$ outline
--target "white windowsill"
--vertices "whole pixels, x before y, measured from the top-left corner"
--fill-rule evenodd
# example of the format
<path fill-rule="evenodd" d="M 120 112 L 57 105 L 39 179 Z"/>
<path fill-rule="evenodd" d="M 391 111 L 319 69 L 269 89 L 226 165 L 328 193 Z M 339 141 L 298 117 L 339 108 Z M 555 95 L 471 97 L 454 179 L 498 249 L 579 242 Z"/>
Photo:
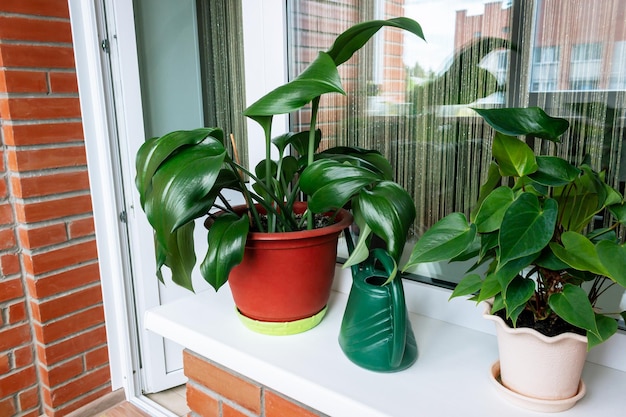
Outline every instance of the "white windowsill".
<path fill-rule="evenodd" d="M 319 326 L 300 335 L 278 337 L 257 334 L 245 328 L 236 317 L 230 292 L 226 285 L 217 293 L 205 292 L 146 311 L 145 322 L 147 329 L 174 341 L 191 350 L 266 386 L 333 417 L 358 417 L 445 416 L 462 415 L 468 417 L 503 416 L 511 417 L 537 415 L 508 403 L 497 394 L 488 377 L 490 365 L 497 359 L 497 347 L 491 323 L 481 318 L 482 309 L 463 299 L 447 303 L 448 291 L 412 282 L 404 282 L 408 304 L 411 318 L 419 350 L 417 362 L 409 369 L 398 373 L 382 374 L 365 370 L 351 363 L 344 355 L 336 341 L 350 283 L 348 271 L 340 271 L 331 299 L 327 315 Z M 566 417 L 599 415 L 607 417 L 622 415 L 626 405 L 623 389 L 626 383 L 623 358 L 625 335 L 619 334 L 590 353 L 583 375 L 587 388 L 587 395 L 572 409 L 559 414 Z M 425 317 L 423 311 L 438 318 Z M 618 370 L 597 363 L 612 365 Z"/>

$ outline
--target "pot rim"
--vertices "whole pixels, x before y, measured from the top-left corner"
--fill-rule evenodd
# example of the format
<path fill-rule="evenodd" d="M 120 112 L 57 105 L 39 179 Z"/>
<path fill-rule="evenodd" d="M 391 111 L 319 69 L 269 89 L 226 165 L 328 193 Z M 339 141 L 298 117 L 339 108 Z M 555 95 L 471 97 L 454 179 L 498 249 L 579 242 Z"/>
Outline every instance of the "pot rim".
<path fill-rule="evenodd" d="M 261 232 L 248 232 L 248 240 L 265 241 L 284 240 L 289 239 L 294 240 L 329 235 L 340 232 L 351 225 L 353 221 L 353 216 L 349 211 L 343 208 L 341 208 L 335 211 L 338 212 L 337 217 L 338 221 L 330 225 L 320 228 L 309 230 L 305 230 L 289 232 L 277 232 L 273 233 Z M 232 207 L 235 212 L 239 209 L 243 210 L 249 207 L 245 204 Z M 296 206 L 306 207 L 306 202 L 296 203 Z M 257 203 L 256 207 L 260 207 Z"/>
<path fill-rule="evenodd" d="M 523 327 L 512 328 L 500 317 L 490 313 L 492 305 L 493 304 L 485 300 L 485 309 L 483 315 L 485 319 L 493 321 L 501 326 L 502 330 L 510 334 L 526 334 L 531 335 L 544 342 L 544 343 L 551 344 L 559 342 L 566 339 L 573 339 L 585 344 L 588 343 L 588 337 L 572 332 L 567 332 L 554 336 L 547 336 L 534 329 L 535 328 Z"/>

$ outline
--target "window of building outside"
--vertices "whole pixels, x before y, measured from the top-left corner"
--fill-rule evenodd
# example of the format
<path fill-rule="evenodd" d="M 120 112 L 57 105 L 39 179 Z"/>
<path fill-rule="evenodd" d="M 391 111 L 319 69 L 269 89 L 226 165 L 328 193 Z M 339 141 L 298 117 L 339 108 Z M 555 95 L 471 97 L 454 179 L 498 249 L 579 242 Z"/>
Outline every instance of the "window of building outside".
<path fill-rule="evenodd" d="M 290 74 L 295 77 L 322 50 L 327 49 L 335 36 L 356 22 L 402 16 L 412 17 L 422 25 L 427 42 L 393 29 L 385 29 L 363 50 L 340 68 L 348 97 L 336 95 L 324 98 L 318 120 L 326 143 L 378 149 L 392 162 L 397 180 L 411 193 L 419 212 L 411 234 L 417 238 L 435 222 L 452 211 L 470 212 L 491 161 L 490 148 L 491 132 L 470 107 L 541 106 L 551 115 L 567 118 L 572 126 L 559 146 L 537 142 L 533 144 L 544 152 L 559 155 L 577 163 L 588 154 L 595 168 L 605 170 L 611 185 L 623 192 L 626 179 L 626 156 L 624 152 L 626 104 L 626 0 L 514 0 L 496 2 L 485 0 L 350 0 L 338 2 L 324 2 L 309 0 L 290 0 L 288 6 Z M 413 271 L 411 278 L 433 283 L 453 284 L 463 276 L 463 270 L 451 272 L 446 265 L 428 265 Z M 291 118 L 292 129 L 308 124 L 309 113 L 305 109 Z M 621 294 L 615 294 L 609 303 L 617 303 Z"/>

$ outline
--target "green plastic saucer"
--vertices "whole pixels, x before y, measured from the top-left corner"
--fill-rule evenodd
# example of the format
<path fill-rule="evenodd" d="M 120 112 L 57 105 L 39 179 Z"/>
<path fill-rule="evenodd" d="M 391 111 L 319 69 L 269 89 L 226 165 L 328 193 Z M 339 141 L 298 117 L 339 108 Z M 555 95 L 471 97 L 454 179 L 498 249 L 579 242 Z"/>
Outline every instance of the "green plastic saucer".
<path fill-rule="evenodd" d="M 255 332 L 267 335 L 280 336 L 292 335 L 304 332 L 311 329 L 319 324 L 325 315 L 327 310 L 327 306 L 318 313 L 312 316 L 302 319 L 286 322 L 273 322 L 254 320 L 244 315 L 236 308 L 237 314 L 243 324 L 249 329 Z"/>

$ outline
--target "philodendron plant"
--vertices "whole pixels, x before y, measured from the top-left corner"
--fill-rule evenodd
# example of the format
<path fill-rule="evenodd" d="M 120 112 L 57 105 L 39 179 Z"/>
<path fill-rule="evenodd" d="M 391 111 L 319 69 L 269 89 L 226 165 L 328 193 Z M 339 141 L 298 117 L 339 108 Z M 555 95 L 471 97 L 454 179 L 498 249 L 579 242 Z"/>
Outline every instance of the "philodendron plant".
<path fill-rule="evenodd" d="M 493 299 L 492 313 L 502 312 L 514 327 L 523 311 L 531 312 L 534 322 L 552 323 L 559 318 L 585 332 L 588 338 L 588 348 L 603 342 L 616 332 L 618 312 L 603 311 L 595 307 L 596 301 L 607 288 L 614 285 L 626 287 L 626 249 L 617 232 L 619 225 L 626 225 L 626 208 L 622 194 L 605 182 L 605 172 L 595 172 L 586 159 L 575 165 L 559 157 L 535 154 L 525 141 L 516 137 L 533 137 L 558 143 L 570 124 L 565 119 L 549 117 L 542 109 L 529 108 L 475 109 L 496 132 L 492 144 L 493 161 L 488 172 L 488 178 L 480 190 L 477 203 L 468 220 L 463 213 L 453 213 L 440 220 L 419 239 L 411 255 L 407 268 L 423 262 L 476 259 L 476 265 L 487 265 L 487 272 L 482 276 L 471 271 L 459 283 L 451 297 L 468 296 L 478 302 Z M 612 219 L 609 226 L 595 229 L 590 227 L 599 216 Z"/>
<path fill-rule="evenodd" d="M 171 269 L 173 282 L 193 291 L 191 273 L 196 263 L 193 239 L 194 221 L 218 210 L 222 213 L 215 217 L 208 233 L 208 251 L 199 268 L 205 280 L 217 290 L 226 282 L 231 269 L 243 260 L 246 237 L 250 231 L 271 233 L 294 231 L 313 227 L 312 212 L 320 213 L 348 206 L 367 233 L 362 233 L 361 255 L 371 231 L 384 240 L 392 257 L 397 260 L 402 252 L 408 230 L 416 215 L 412 199 L 404 189 L 394 182 L 390 163 L 378 152 L 354 147 L 335 147 L 318 153 L 322 133 L 315 126 L 321 95 L 329 93 L 345 94 L 337 67 L 348 60 L 383 26 L 399 28 L 424 38 L 419 23 L 407 18 L 362 22 L 340 34 L 328 51 L 322 52 L 297 78 L 273 90 L 246 109 L 243 114 L 261 124 L 265 134 L 266 157 L 252 172 L 243 167 L 226 149 L 223 130 L 217 127 L 174 132 L 146 141 L 138 151 L 136 159 L 136 185 L 139 191 L 141 205 L 155 233 L 158 278 L 163 280 L 161 268 L 165 265 Z M 310 130 L 271 137 L 272 116 L 296 111 L 311 104 Z M 247 207 L 243 214 L 234 210 L 222 194 L 226 188 L 242 193 Z M 308 212 L 301 219 L 291 210 L 302 193 L 308 201 Z M 273 160 L 271 156 L 272 146 L 278 149 L 278 158 Z M 245 175 L 255 183 L 251 188 L 247 187 Z M 290 146 L 297 152 L 293 157 L 288 151 Z"/>

